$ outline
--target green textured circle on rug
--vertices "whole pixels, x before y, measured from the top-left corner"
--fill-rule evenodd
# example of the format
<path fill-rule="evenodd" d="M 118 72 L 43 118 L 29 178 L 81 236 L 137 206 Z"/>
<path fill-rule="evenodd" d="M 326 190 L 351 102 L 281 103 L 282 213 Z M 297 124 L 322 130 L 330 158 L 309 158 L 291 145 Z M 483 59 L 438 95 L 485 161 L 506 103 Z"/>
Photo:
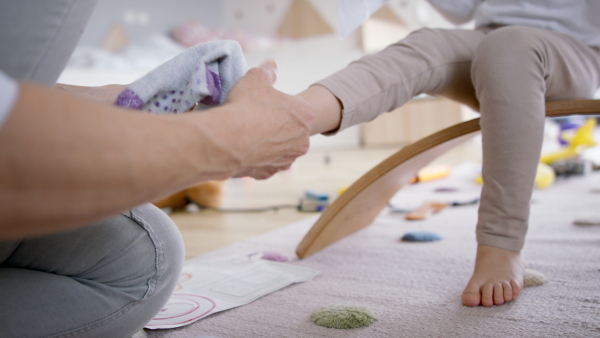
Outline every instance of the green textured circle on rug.
<path fill-rule="evenodd" d="M 324 307 L 315 312 L 311 315 L 311 319 L 315 324 L 331 328 L 344 329 L 356 328 L 368 326 L 378 320 L 371 311 L 363 307 L 343 305 L 335 305 Z"/>

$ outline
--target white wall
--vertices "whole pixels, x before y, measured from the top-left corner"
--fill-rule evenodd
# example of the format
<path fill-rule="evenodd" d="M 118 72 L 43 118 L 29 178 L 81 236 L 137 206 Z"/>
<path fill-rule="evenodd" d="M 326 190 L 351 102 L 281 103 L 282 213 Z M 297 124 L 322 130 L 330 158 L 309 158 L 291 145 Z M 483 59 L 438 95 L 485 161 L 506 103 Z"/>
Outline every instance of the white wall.
<path fill-rule="evenodd" d="M 111 27 L 116 23 L 120 24 L 134 43 L 148 38 L 155 34 L 164 34 L 183 22 L 193 18 L 208 26 L 242 30 L 249 33 L 268 35 L 275 33 L 292 0 L 188 0 L 160 1 L 125 0 L 101 0 L 98 5 L 91 20 L 82 37 L 80 47 L 98 46 Z M 274 59 L 278 62 L 280 70 L 275 88 L 290 94 L 298 93 L 316 81 L 342 68 L 362 55 L 359 47 L 358 34 L 341 41 L 332 35 L 303 40 L 247 54 L 248 66 L 255 66 L 267 59 Z M 96 70 L 76 68 L 67 68 L 58 82 L 73 84 L 95 86 L 113 83 L 127 84 L 134 81 L 151 69 L 123 70 L 119 71 L 110 69 Z M 357 126 L 340 133 L 334 137 L 314 136 L 311 140 L 311 149 L 352 148 L 360 145 L 360 134 Z M 335 21 L 335 0 L 316 1 L 318 10 L 324 12 L 323 16 L 329 23 Z"/>
<path fill-rule="evenodd" d="M 297 94 L 315 82 L 343 68 L 349 63 L 363 55 L 358 43 L 358 35 L 356 34 L 343 41 L 332 35 L 312 38 L 302 40 L 272 49 L 248 53 L 247 59 L 250 66 L 255 66 L 269 58 L 275 59 L 279 65 L 278 79 L 274 87 L 288 94 Z M 360 127 L 354 126 L 331 137 L 316 135 L 311 140 L 311 149 L 347 148 L 358 147 L 360 143 Z"/>
<path fill-rule="evenodd" d="M 80 40 L 80 45 L 87 46 L 99 46 L 112 26 L 116 24 L 121 25 L 129 37 L 133 40 L 140 40 L 158 33 L 166 33 L 182 23 L 192 19 L 198 20 L 208 27 L 222 27 L 224 14 L 222 1 L 215 0 L 99 0 L 92 17 Z"/>
<path fill-rule="evenodd" d="M 80 46 L 98 46 L 114 24 L 120 24 L 133 43 L 146 39 L 157 34 L 165 35 L 180 24 L 193 19 L 198 21 L 207 27 L 216 27 L 241 30 L 247 33 L 266 35 L 274 35 L 292 0 L 172 0 L 168 1 L 148 0 L 100 0 L 91 20 L 82 37 Z M 295 95 L 316 81 L 333 73 L 364 54 L 361 48 L 359 31 L 340 41 L 335 34 L 302 40 L 271 48 L 247 53 L 248 64 L 253 67 L 270 58 L 277 60 L 280 69 L 275 87 L 284 92 Z M 149 69 L 137 69 L 130 71 L 73 69 L 68 67 L 59 80 L 64 83 L 84 85 L 100 85 L 112 83 L 129 83 L 144 75 Z M 389 4 L 393 9 L 412 29 L 424 26 L 434 27 L 448 25 L 424 0 L 391 0 Z M 314 136 L 312 140 L 312 149 L 345 148 L 360 146 L 360 127 L 353 127 L 333 137 Z M 337 26 L 336 0 L 309 0 L 322 17 L 335 31 Z"/>
<path fill-rule="evenodd" d="M 292 1 L 290 0 L 222 0 L 223 12 L 223 16 L 222 20 L 223 26 L 233 29 L 242 30 L 249 33 L 263 35 L 272 35 L 276 32 L 280 22 Z"/>

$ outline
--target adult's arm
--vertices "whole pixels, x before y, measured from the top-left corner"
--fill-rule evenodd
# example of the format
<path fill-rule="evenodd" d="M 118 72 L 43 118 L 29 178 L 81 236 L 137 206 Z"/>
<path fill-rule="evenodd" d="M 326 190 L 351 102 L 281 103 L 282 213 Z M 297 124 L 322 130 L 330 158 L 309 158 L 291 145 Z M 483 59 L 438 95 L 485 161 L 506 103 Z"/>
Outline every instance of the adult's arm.
<path fill-rule="evenodd" d="M 11 113 L 0 130 L 0 239 L 30 236 L 76 228 L 111 216 L 145 202 L 154 200 L 202 181 L 223 179 L 231 176 L 248 175 L 258 178 L 265 178 L 290 165 L 293 160 L 308 150 L 310 130 L 315 119 L 314 111 L 302 100 L 273 90 L 274 70 L 268 67 L 251 69 L 230 92 L 226 103 L 222 106 L 197 113 L 177 115 L 162 115 L 146 114 L 98 103 L 29 83 L 20 83 L 20 92 Z"/>
<path fill-rule="evenodd" d="M 90 100 L 102 103 L 109 104 L 114 104 L 117 98 L 121 92 L 127 88 L 127 85 L 107 85 L 96 87 L 81 86 L 62 84 L 58 83 L 53 87 L 64 92 L 84 98 Z"/>

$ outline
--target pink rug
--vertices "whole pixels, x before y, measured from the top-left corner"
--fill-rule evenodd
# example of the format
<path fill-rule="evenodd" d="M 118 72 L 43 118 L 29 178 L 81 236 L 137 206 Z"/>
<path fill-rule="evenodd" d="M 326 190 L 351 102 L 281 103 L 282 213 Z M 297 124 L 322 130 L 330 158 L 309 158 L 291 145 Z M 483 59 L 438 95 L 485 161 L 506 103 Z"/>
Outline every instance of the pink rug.
<path fill-rule="evenodd" d="M 546 284 L 525 289 L 518 300 L 490 308 L 461 306 L 460 295 L 471 274 L 476 246 L 474 235 L 477 205 L 447 208 L 423 221 L 411 222 L 404 220 L 404 215 L 384 211 L 372 225 L 303 260 L 296 259 L 294 253 L 297 244 L 317 218 L 313 217 L 280 229 L 208 254 L 200 258 L 205 258 L 267 250 L 281 252 L 293 258 L 290 263 L 319 270 L 321 274 L 310 281 L 288 287 L 259 299 L 247 305 L 215 314 L 183 328 L 145 332 L 151 337 L 296 337 L 600 337 L 600 226 L 577 226 L 572 223 L 577 217 L 600 216 L 600 172 L 584 177 L 575 177 L 558 181 L 548 189 L 535 192 L 528 238 L 523 254 L 529 268 L 543 273 L 549 279 Z M 317 326 L 310 319 L 310 314 L 322 307 L 335 304 L 345 304 L 366 307 L 375 313 L 379 320 L 366 328 L 341 330 Z M 412 229 L 436 232 L 445 238 L 441 241 L 425 243 L 399 242 L 401 236 Z M 432 197 L 441 197 L 428 188 Z M 422 190 L 412 196 L 427 195 Z"/>

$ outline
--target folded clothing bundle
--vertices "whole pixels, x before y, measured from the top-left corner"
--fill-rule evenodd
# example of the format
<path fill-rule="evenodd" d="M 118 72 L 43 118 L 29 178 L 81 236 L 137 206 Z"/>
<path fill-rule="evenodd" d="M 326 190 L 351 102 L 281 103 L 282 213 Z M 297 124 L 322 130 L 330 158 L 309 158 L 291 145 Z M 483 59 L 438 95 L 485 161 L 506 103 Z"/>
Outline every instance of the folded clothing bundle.
<path fill-rule="evenodd" d="M 115 105 L 122 107 L 142 110 L 155 113 L 165 113 L 176 114 L 188 111 L 198 105 L 195 109 L 200 110 L 223 103 L 229 91 L 233 86 L 246 72 L 246 62 L 239 44 L 232 40 L 225 40 L 202 43 L 188 49 L 174 58 L 168 61 L 138 80 L 129 85 L 117 98 Z"/>

